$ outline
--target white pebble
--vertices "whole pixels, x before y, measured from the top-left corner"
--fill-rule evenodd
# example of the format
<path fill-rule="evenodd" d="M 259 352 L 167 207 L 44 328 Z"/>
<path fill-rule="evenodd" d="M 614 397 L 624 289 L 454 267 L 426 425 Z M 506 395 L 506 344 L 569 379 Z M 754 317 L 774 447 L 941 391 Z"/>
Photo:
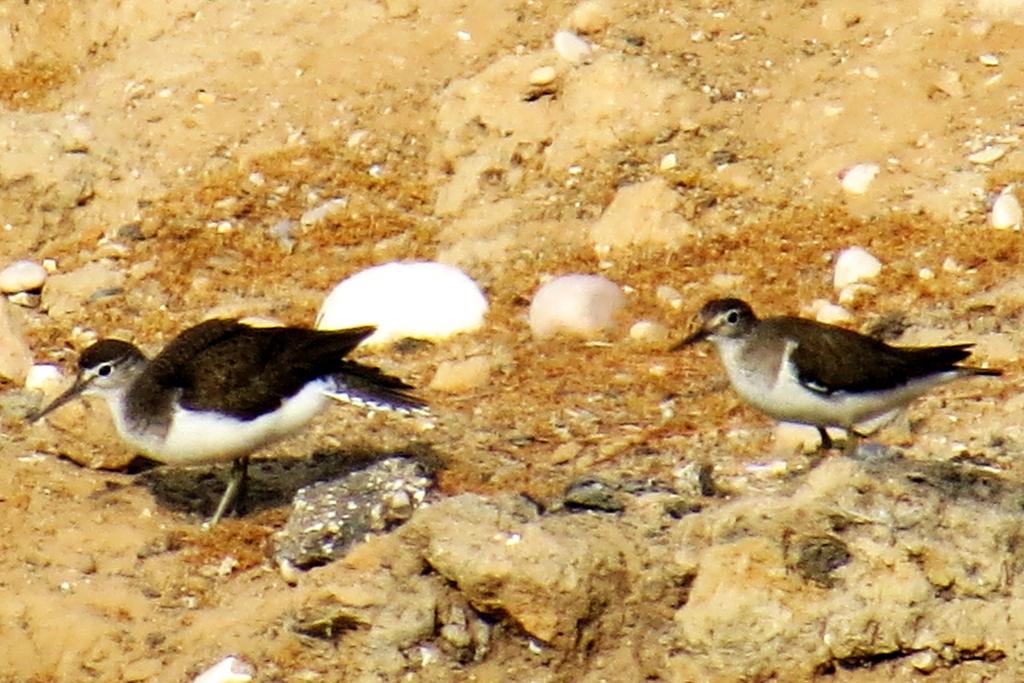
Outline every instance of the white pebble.
<path fill-rule="evenodd" d="M 303 213 L 299 221 L 302 226 L 311 226 L 319 223 L 347 207 L 348 203 L 347 198 L 341 197 L 331 199 L 318 206 Z"/>
<path fill-rule="evenodd" d="M 46 396 L 56 395 L 62 387 L 64 383 L 64 379 L 58 367 L 50 364 L 37 364 L 29 367 L 24 383 L 24 389 L 31 391 L 40 391 Z"/>
<path fill-rule="evenodd" d="M 670 307 L 674 310 L 680 310 L 683 303 L 683 296 L 678 290 L 668 285 L 661 285 L 657 287 L 655 295 L 658 301 Z"/>
<path fill-rule="evenodd" d="M 661 158 L 659 165 L 660 171 L 667 171 L 675 169 L 678 164 L 677 155 L 674 153 L 668 153 Z"/>
<path fill-rule="evenodd" d="M 998 195 L 993 203 L 990 215 L 990 224 L 997 229 L 1020 229 L 1024 215 L 1021 205 L 1014 192 L 1014 186 L 1012 184 L 1005 187 Z"/>
<path fill-rule="evenodd" d="M 851 284 L 875 278 L 880 273 L 882 265 L 877 258 L 861 247 L 852 247 L 842 251 L 836 260 L 834 275 L 834 288 L 840 290 Z"/>
<path fill-rule="evenodd" d="M 919 279 L 924 280 L 931 280 L 935 279 L 935 272 L 930 268 L 925 267 L 918 270 L 918 275 Z"/>
<path fill-rule="evenodd" d="M 877 290 L 874 286 L 862 283 L 854 283 L 844 287 L 839 291 L 838 298 L 840 305 L 847 307 L 854 307 L 864 298 L 875 293 Z"/>
<path fill-rule="evenodd" d="M 827 324 L 835 324 L 853 322 L 853 317 L 849 311 L 842 306 L 824 301 L 816 308 L 815 317 L 817 321 Z"/>
<path fill-rule="evenodd" d="M 629 331 L 630 338 L 636 341 L 646 343 L 659 343 L 664 342 L 668 339 L 669 333 L 668 328 L 657 322 L 645 320 L 641 320 L 632 325 Z"/>
<path fill-rule="evenodd" d="M 589 338 L 597 337 L 614 325 L 616 316 L 625 304 L 625 296 L 619 286 L 602 276 L 575 274 L 556 278 L 542 286 L 534 296 L 529 313 L 529 324 L 534 337 L 542 338 L 563 332 Z"/>
<path fill-rule="evenodd" d="M 991 53 L 987 53 L 979 56 L 979 62 L 986 66 L 999 66 L 1000 61 L 997 55 Z"/>
<path fill-rule="evenodd" d="M 40 265 L 30 260 L 19 260 L 10 264 L 0 272 L 0 292 L 7 293 L 23 292 L 38 289 L 44 284 L 48 272 Z"/>
<path fill-rule="evenodd" d="M 967 156 L 968 161 L 977 164 L 985 165 L 993 163 L 1005 155 L 1008 148 L 1004 145 L 991 145 L 971 154 Z"/>
<path fill-rule="evenodd" d="M 861 163 L 850 167 L 841 172 L 840 177 L 841 188 L 849 194 L 860 195 L 866 193 L 869 187 L 881 169 L 877 164 L 871 163 Z"/>
<path fill-rule="evenodd" d="M 487 301 L 477 284 L 458 268 L 435 262 L 392 262 L 364 270 L 339 283 L 326 298 L 317 316 L 316 325 L 318 329 L 340 329 L 364 325 L 375 325 L 377 330 L 364 344 L 385 344 L 404 338 L 441 340 L 462 332 L 476 330 L 482 326 L 488 307 Z"/>
<path fill-rule="evenodd" d="M 559 56 L 568 62 L 577 65 L 585 63 L 591 57 L 592 51 L 590 43 L 573 32 L 565 30 L 561 30 L 555 33 L 553 40 L 554 47 Z"/>
<path fill-rule="evenodd" d="M 557 70 L 551 66 L 542 66 L 533 70 L 529 77 L 529 84 L 536 86 L 541 86 L 548 85 L 554 82 L 557 77 Z"/>
<path fill-rule="evenodd" d="M 254 669 L 251 665 L 235 656 L 231 655 L 225 658 L 212 667 L 201 673 L 194 679 L 194 683 L 248 683 L 253 680 Z"/>

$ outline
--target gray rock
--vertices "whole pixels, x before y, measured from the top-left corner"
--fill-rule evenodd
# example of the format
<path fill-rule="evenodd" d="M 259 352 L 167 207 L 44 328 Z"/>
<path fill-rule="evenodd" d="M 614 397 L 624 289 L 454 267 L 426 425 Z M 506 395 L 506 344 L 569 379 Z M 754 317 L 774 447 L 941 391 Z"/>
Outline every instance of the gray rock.
<path fill-rule="evenodd" d="M 432 480 L 425 467 L 417 461 L 403 457 L 391 457 L 335 480 L 317 483 L 300 489 L 295 496 L 292 513 L 285 528 L 275 538 L 277 561 L 301 568 L 325 564 L 342 556 L 352 544 L 363 539 L 367 534 L 386 531 L 406 521 L 423 502 Z"/>

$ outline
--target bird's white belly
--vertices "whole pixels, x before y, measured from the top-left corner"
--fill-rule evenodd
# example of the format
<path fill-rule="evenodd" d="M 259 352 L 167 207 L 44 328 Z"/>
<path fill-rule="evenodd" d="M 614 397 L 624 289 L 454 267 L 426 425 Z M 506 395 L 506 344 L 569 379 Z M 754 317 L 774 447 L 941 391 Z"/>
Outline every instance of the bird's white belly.
<path fill-rule="evenodd" d="M 837 391 L 827 394 L 816 392 L 799 383 L 786 354 L 776 376 L 769 376 L 745 369 L 740 362 L 725 362 L 730 381 L 735 391 L 749 404 L 778 420 L 822 426 L 835 426 L 848 428 L 902 406 L 932 388 L 956 377 L 957 373 L 953 372 L 930 376 L 888 390 L 854 393 Z M 723 361 L 729 352 L 723 349 Z"/>
<path fill-rule="evenodd" d="M 118 425 L 124 439 L 153 459 L 170 464 L 190 464 L 230 460 L 252 453 L 262 447 L 296 431 L 309 422 L 326 405 L 328 398 L 324 393 L 325 383 L 314 382 L 286 401 L 277 411 L 249 420 L 241 420 L 214 412 L 195 412 L 176 408 L 164 439 L 152 434 L 133 434 Z"/>

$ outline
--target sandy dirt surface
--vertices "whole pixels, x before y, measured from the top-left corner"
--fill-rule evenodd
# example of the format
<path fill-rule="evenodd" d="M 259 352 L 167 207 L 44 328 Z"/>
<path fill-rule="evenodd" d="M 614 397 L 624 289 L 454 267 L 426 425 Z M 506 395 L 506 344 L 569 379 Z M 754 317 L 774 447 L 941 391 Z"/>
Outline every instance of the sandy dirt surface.
<path fill-rule="evenodd" d="M 710 601 L 709 574 L 680 572 L 686 591 L 670 595 L 630 582 L 665 559 L 641 543 L 645 536 L 709 549 L 695 566 L 747 567 L 719 580 L 736 585 L 786 557 L 758 544 L 724 551 L 713 544 L 776 515 L 797 529 L 802 503 L 757 498 L 798 488 L 817 460 L 778 448 L 771 421 L 740 404 L 709 349 L 670 353 L 666 344 L 630 340 L 629 323 L 653 319 L 681 337 L 704 299 L 740 295 L 762 312 L 807 314 L 816 298 L 836 301 L 831 266 L 841 248 L 862 245 L 884 263 L 873 289 L 850 306 L 855 329 L 902 329 L 897 343 L 977 342 L 977 360 L 1006 370 L 1003 379 L 962 382 L 932 393 L 877 437 L 923 467 L 967 459 L 997 473 L 1011 498 L 1024 482 L 1021 380 L 1024 240 L 1018 230 L 994 230 L 988 213 L 996 192 L 1024 178 L 1024 4 L 1010 0 L 859 2 L 573 2 L 379 0 L 226 3 L 195 0 L 52 1 L 0 6 L 0 266 L 20 258 L 51 260 L 55 271 L 36 309 L 8 304 L 5 314 L 36 360 L 71 369 L 79 351 L 97 336 L 123 336 L 154 352 L 185 327 L 213 314 L 261 315 L 308 325 L 333 284 L 367 266 L 397 259 L 438 259 L 460 266 L 483 286 L 492 304 L 485 329 L 445 343 L 358 354 L 419 387 L 435 411 L 432 420 L 400 419 L 335 407 L 256 468 L 256 509 L 205 534 L 198 529 L 220 492 L 226 468 L 144 469 L 112 437 L 104 409 L 82 404 L 46 425 L 26 425 L 25 415 L 41 398 L 4 382 L 0 461 L 0 679 L 12 681 L 183 681 L 234 652 L 256 667 L 256 680 L 874 680 L 931 674 L 933 680 L 1018 680 L 1024 658 L 1024 624 L 992 625 L 1012 647 L 961 644 L 933 666 L 919 656 L 942 647 L 897 642 L 886 652 L 825 653 L 786 669 L 740 664 L 742 642 L 760 643 L 764 659 L 805 644 L 798 639 L 674 640 L 663 635 L 682 623 L 688 587 Z M 340 565 L 313 570 L 289 587 L 270 558 L 271 535 L 283 526 L 294 489 L 343 469 L 346 459 L 390 452 L 428 453 L 441 461 L 438 497 L 518 493 L 547 504 L 579 477 L 671 483 L 687 465 L 710 465 L 723 491 L 703 502 L 708 528 L 679 530 L 638 513 L 627 534 L 587 515 L 576 564 L 592 591 L 631 596 L 622 604 L 581 607 L 574 637 L 519 615 L 509 595 L 492 595 L 438 558 L 430 518 L 360 546 Z M 532 339 L 525 319 L 530 298 L 547 275 L 597 272 L 628 288 L 626 320 L 605 344 Z M 408 605 L 340 638 L 312 637 L 294 628 L 297 613 L 357 585 L 349 604 Z M 488 382 L 449 394 L 427 389 L 439 363 L 482 355 L 492 360 Z M 491 640 L 456 651 L 429 648 L 457 610 L 483 614 Z M 573 64 L 552 49 L 552 36 L 567 27 L 593 45 L 587 59 Z M 880 172 L 863 195 L 844 193 L 838 177 L 860 162 L 877 164 Z M 997 592 L 968 595 L 981 609 L 1015 593 L 1021 563 L 1008 562 Z M 575 533 L 556 521 L 524 519 L 524 537 Z M 340 196 L 346 207 L 306 226 L 302 214 Z M 683 294 L 677 310 L 655 296 L 662 284 Z M 285 219 L 297 221 L 287 244 L 272 229 Z M 799 588 L 758 585 L 766 601 Z M 577 604 L 538 594 L 572 615 Z"/>

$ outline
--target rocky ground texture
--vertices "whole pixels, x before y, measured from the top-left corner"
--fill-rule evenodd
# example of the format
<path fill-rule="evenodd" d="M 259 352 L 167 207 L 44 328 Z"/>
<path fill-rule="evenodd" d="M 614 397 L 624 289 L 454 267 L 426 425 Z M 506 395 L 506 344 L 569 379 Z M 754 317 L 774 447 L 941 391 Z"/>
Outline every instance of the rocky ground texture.
<path fill-rule="evenodd" d="M 1024 679 L 1024 486 L 1021 361 L 1024 278 L 1019 204 L 1024 195 L 1024 7 L 1019 0 L 583 2 L 373 0 L 231 3 L 197 0 L 51 0 L 0 5 L 0 267 L 25 258 L 0 309 L 0 681 L 183 681 L 234 654 L 262 681 L 532 681 L 875 680 L 1014 681 Z M 227 467 L 169 468 L 140 465 L 112 433 L 104 408 L 85 402 L 63 408 L 43 425 L 25 420 L 55 377 L 30 367 L 45 362 L 69 372 L 80 350 L 98 336 L 123 336 L 154 352 L 182 329 L 212 315 L 257 315 L 308 326 L 334 283 L 372 264 L 433 258 L 459 267 L 481 284 L 492 306 L 482 329 L 444 342 L 367 349 L 356 354 L 419 387 L 434 416 L 401 418 L 338 406 L 254 463 L 250 512 L 205 533 L 199 527 L 221 492 Z M 849 458 L 794 451 L 770 421 L 738 403 L 709 349 L 668 352 L 707 297 L 740 295 L 764 313 L 828 314 L 903 344 L 976 341 L 976 359 L 1007 374 L 950 385 L 922 399 Z M 531 297 L 552 275 L 598 273 L 625 288 L 620 325 L 597 340 L 532 336 L 528 319 Z M 294 494 L 315 510 L 318 490 L 346 496 L 366 480 L 366 533 L 336 539 L 287 537 Z M 869 285 L 839 292 L 832 284 L 837 255 L 861 246 L 882 263 Z M 391 455 L 386 471 L 406 472 L 399 484 L 362 471 Z"/>

